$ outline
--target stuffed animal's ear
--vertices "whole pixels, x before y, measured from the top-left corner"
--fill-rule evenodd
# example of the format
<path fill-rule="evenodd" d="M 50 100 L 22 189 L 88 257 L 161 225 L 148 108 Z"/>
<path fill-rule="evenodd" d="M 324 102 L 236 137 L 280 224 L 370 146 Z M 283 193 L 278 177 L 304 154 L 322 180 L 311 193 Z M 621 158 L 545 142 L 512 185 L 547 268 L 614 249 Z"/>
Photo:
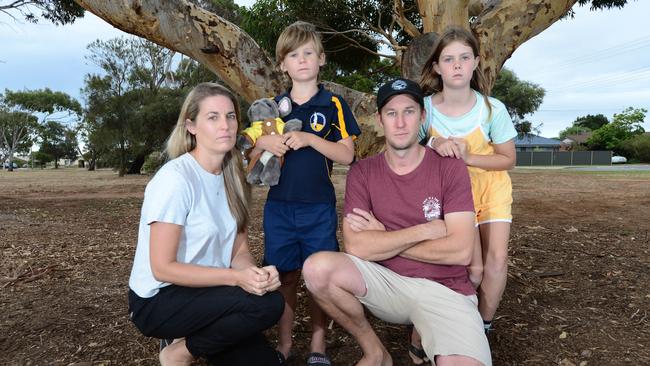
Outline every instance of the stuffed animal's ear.
<path fill-rule="evenodd" d="M 265 116 L 263 117 L 268 118 L 275 118 L 279 116 L 280 116 L 280 112 L 278 108 L 278 105 L 273 98 L 268 98 L 264 100 L 266 106 L 267 112 Z"/>
<path fill-rule="evenodd" d="M 259 99 L 252 102 L 247 112 L 247 114 L 248 118 L 251 123 L 259 119 L 257 117 L 254 112 L 259 108 L 259 104 L 262 103 L 262 99 Z"/>
<path fill-rule="evenodd" d="M 278 108 L 280 117 L 284 117 L 290 114 L 292 109 L 292 106 L 290 98 L 286 97 L 282 97 L 278 103 Z"/>

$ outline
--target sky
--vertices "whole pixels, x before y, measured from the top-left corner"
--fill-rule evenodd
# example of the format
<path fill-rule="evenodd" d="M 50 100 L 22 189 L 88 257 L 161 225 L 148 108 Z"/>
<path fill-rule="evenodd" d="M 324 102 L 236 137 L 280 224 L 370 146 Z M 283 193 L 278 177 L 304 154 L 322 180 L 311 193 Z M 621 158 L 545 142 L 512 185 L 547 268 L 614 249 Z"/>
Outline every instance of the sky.
<path fill-rule="evenodd" d="M 575 7 L 576 18 L 559 21 L 518 48 L 505 65 L 521 79 L 534 83 L 546 90 L 544 101 L 536 113 L 526 117 L 535 125 L 541 125 L 541 136 L 555 137 L 578 117 L 590 114 L 603 114 L 611 120 L 614 113 L 621 113 L 626 107 L 644 108 L 650 111 L 650 28 L 644 26 L 650 13 L 650 1 L 638 0 L 629 2 L 623 9 L 591 11 L 586 7 Z M 106 40 L 126 34 L 87 12 L 84 18 L 77 20 L 74 24 L 58 27 L 43 21 L 39 24 L 17 23 L 0 13 L 0 91 L 47 88 L 67 93 L 83 102 L 80 91 L 85 74 L 98 73 L 98 68 L 84 58 L 88 53 L 86 46 L 96 39 Z M 650 114 L 648 112 L 643 127 L 650 132 Z M 249 6 L 253 0 L 238 0 L 239 4 Z"/>

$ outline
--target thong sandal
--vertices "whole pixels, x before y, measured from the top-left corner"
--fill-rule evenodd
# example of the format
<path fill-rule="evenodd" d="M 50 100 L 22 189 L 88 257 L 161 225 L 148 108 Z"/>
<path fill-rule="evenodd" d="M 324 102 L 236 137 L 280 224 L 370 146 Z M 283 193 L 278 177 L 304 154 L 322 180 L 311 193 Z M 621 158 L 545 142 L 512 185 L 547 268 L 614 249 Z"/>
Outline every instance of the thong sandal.
<path fill-rule="evenodd" d="M 423 365 L 429 362 L 429 360 L 425 352 L 422 348 L 419 348 L 412 344 L 409 344 L 408 349 L 408 353 L 414 365 Z"/>
<path fill-rule="evenodd" d="M 160 339 L 159 352 L 160 352 L 166 347 L 170 345 L 174 342 L 174 339 L 172 338 L 168 338 L 170 339 Z"/>
<path fill-rule="evenodd" d="M 409 346 L 408 347 L 408 354 L 412 361 L 414 365 L 422 365 L 426 364 L 430 361 L 425 352 L 423 348 L 415 346 L 412 342 L 412 337 L 414 328 L 413 324 L 407 327 L 406 331 L 407 330 Z"/>
<path fill-rule="evenodd" d="M 307 366 L 330 366 L 332 365 L 330 360 L 325 354 L 314 352 L 313 352 L 309 354 L 307 361 Z"/>
<path fill-rule="evenodd" d="M 277 358 L 278 356 L 279 365 L 284 366 L 286 365 L 286 359 L 284 355 L 278 350 L 276 350 Z"/>

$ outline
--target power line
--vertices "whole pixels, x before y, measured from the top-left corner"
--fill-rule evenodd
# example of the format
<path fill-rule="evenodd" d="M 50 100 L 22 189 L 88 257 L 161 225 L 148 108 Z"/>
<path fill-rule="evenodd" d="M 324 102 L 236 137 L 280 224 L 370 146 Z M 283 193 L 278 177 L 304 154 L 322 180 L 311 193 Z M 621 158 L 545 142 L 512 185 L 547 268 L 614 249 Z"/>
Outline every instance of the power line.
<path fill-rule="evenodd" d="M 554 109 L 539 109 L 534 112 L 535 113 L 543 112 L 548 113 L 556 113 L 577 112 L 593 111 L 597 108 L 593 107 L 577 108 L 568 108 L 564 109 L 560 108 Z M 600 111 L 619 111 L 623 110 L 621 108 L 613 107 L 604 108 L 598 107 L 597 110 Z"/>
<path fill-rule="evenodd" d="M 573 64 L 577 62 L 581 62 L 595 58 L 601 59 L 603 55 L 617 54 L 621 52 L 625 52 L 650 45 L 650 35 L 616 45 L 600 50 L 595 51 L 591 53 L 575 57 L 564 61 L 555 65 L 550 65 L 555 67 L 562 66 L 566 64 Z"/>
<path fill-rule="evenodd" d="M 571 90 L 579 90 L 596 87 L 609 88 L 619 86 L 622 84 L 641 81 L 650 78 L 650 66 L 644 66 L 628 71 L 622 74 L 600 76 L 590 79 L 578 82 L 552 87 L 547 90 L 549 92 L 553 92 Z"/>
<path fill-rule="evenodd" d="M 538 75 L 542 75 L 554 73 L 573 67 L 577 65 L 582 65 L 587 63 L 591 63 L 618 56 L 622 54 L 639 50 L 650 46 L 650 36 L 645 36 L 635 40 L 623 43 L 590 53 L 558 62 L 554 64 L 550 64 L 540 71 L 535 74 Z"/>

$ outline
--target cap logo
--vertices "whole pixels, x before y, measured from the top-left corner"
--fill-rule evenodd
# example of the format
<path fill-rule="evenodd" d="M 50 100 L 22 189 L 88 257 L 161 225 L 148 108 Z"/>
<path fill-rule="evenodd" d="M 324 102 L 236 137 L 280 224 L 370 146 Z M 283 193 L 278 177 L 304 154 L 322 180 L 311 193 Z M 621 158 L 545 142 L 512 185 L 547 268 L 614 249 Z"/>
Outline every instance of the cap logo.
<path fill-rule="evenodd" d="M 406 88 L 407 86 L 406 82 L 403 80 L 395 80 L 391 85 L 392 89 L 395 90 L 402 90 Z"/>

